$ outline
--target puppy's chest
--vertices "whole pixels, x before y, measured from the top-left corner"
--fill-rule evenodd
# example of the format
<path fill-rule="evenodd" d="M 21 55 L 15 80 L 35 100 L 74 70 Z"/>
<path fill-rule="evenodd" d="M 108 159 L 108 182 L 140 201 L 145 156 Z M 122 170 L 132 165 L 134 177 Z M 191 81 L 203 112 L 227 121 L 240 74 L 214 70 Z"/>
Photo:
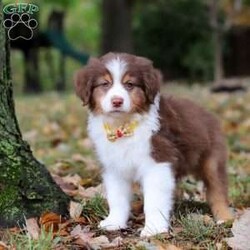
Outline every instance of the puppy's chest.
<path fill-rule="evenodd" d="M 125 176 L 135 179 L 140 176 L 140 171 L 143 171 L 143 167 L 148 165 L 151 160 L 151 141 L 152 131 L 144 125 L 139 125 L 136 129 L 131 136 L 119 138 L 113 142 L 108 140 L 102 123 L 95 122 L 95 124 L 90 122 L 88 127 L 89 135 L 95 144 L 96 152 L 104 168 L 108 169 L 112 169 L 119 172 Z"/>

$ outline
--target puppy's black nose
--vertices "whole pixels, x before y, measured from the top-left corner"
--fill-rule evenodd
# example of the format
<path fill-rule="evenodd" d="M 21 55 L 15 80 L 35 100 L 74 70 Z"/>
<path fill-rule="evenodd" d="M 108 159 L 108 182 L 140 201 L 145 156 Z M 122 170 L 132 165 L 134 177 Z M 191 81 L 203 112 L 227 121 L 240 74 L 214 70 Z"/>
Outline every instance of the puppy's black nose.
<path fill-rule="evenodd" d="M 118 108 L 122 106 L 124 101 L 122 97 L 114 97 L 111 99 L 112 105 L 114 108 Z"/>

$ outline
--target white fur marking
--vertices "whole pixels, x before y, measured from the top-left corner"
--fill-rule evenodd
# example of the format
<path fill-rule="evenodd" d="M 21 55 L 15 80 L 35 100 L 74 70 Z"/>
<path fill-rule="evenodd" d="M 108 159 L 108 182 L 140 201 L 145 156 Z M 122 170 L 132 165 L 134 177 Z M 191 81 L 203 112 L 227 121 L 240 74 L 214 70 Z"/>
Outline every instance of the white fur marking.
<path fill-rule="evenodd" d="M 101 103 L 103 111 L 107 113 L 112 111 L 117 110 L 112 107 L 112 101 L 111 101 L 113 97 L 119 97 L 123 98 L 124 102 L 122 106 L 119 109 L 119 111 L 129 112 L 131 108 L 131 103 L 129 95 L 126 89 L 123 87 L 122 82 L 122 78 L 126 72 L 127 66 L 126 62 L 117 57 L 106 64 L 107 69 L 108 69 L 112 76 L 113 81 L 113 85 L 112 86 L 109 90 L 106 95 L 101 101 Z"/>
<path fill-rule="evenodd" d="M 103 175 L 104 182 L 107 192 L 107 196 L 109 207 L 110 212 L 108 217 L 104 220 L 100 222 L 100 227 L 109 230 L 117 230 L 122 228 L 126 228 L 127 226 L 126 224 L 129 216 L 130 208 L 131 192 L 131 188 L 130 184 L 118 175 L 110 171 L 106 171 Z"/>
<path fill-rule="evenodd" d="M 145 226 L 140 236 L 148 236 L 167 231 L 169 224 L 169 216 L 172 205 L 172 195 L 174 187 L 174 178 L 171 171 L 171 167 L 169 163 L 157 163 L 151 156 L 151 136 L 158 131 L 160 126 L 158 110 L 159 108 L 159 93 L 155 98 L 154 104 L 151 105 L 148 113 L 144 114 L 134 114 L 130 120 L 136 120 L 140 123 L 135 130 L 133 136 L 120 139 L 114 142 L 110 142 L 106 137 L 103 125 L 107 118 L 105 115 L 99 115 L 89 114 L 88 127 L 89 135 L 96 147 L 97 154 L 104 168 L 104 183 L 106 188 L 110 210 L 110 214 L 105 220 L 100 223 L 100 227 L 106 228 L 108 230 L 113 230 L 126 227 L 126 223 L 129 215 L 129 206 L 131 194 L 131 182 L 138 181 L 142 184 L 145 199 L 145 203 L 144 207 L 146 218 Z"/>
<path fill-rule="evenodd" d="M 144 173 L 142 181 L 144 197 L 145 226 L 141 233 L 141 237 L 149 236 L 168 231 L 169 225 L 169 215 L 172 208 L 172 197 L 175 184 L 171 169 L 171 164 L 167 163 L 160 163 L 158 164 L 153 164 L 148 171 Z"/>
<path fill-rule="evenodd" d="M 114 59 L 113 59 L 106 64 L 107 69 L 109 70 L 112 75 L 114 84 L 115 83 L 120 83 L 125 72 L 126 72 L 127 64 L 126 62 L 122 60 L 118 57 Z"/>

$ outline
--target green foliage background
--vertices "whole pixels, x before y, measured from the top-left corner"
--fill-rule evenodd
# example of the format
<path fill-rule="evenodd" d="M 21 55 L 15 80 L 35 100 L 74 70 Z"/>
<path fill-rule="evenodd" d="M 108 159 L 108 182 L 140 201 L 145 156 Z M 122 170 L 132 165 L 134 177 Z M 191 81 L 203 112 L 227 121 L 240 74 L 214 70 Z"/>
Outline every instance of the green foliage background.
<path fill-rule="evenodd" d="M 45 31 L 47 28 L 48 17 L 52 10 L 65 10 L 66 15 L 65 18 L 65 37 L 70 42 L 71 46 L 80 51 L 88 53 L 93 56 L 97 55 L 99 51 L 99 47 L 101 31 L 100 23 L 101 19 L 101 12 L 100 8 L 101 0 L 81 0 L 83 1 L 75 0 L 58 0 L 54 1 L 44 0 L 31 1 L 33 4 L 37 4 L 39 7 L 39 27 L 40 31 Z M 49 51 L 46 49 L 40 49 L 39 55 L 40 65 L 40 77 L 44 90 L 53 90 L 55 85 L 54 81 L 49 76 L 49 67 L 46 58 L 50 52 L 52 56 L 53 66 L 57 69 L 59 65 L 58 64 L 60 52 L 56 49 L 52 49 Z M 11 57 L 13 81 L 16 94 L 17 93 L 21 93 L 23 86 L 23 74 L 24 72 L 23 55 L 19 50 L 12 50 Z M 67 58 L 66 63 L 66 81 L 68 90 L 72 90 L 72 80 L 75 70 L 81 67 L 81 64 L 71 58 Z M 6 0 L 3 4 L 14 3 L 14 0 Z M 21 1 L 25 3 L 32 3 L 29 1 Z"/>
<path fill-rule="evenodd" d="M 135 44 L 136 52 L 150 58 L 155 62 L 156 66 L 162 69 L 167 77 L 176 78 L 183 77 L 187 77 L 191 79 L 196 79 L 207 80 L 211 79 L 213 67 L 213 60 L 211 36 L 211 31 L 209 21 L 208 11 L 203 1 L 197 0 L 169 0 L 167 1 L 161 0 L 145 4 L 139 1 L 136 9 L 134 26 Z"/>
<path fill-rule="evenodd" d="M 186 79 L 190 82 L 212 80 L 213 76 L 213 67 L 214 58 L 212 36 L 212 31 L 210 26 L 209 9 L 208 2 L 203 0 L 170 0 L 140 1 L 138 0 L 134 2 L 132 26 L 134 42 L 134 53 L 139 55 L 148 57 L 154 62 L 155 66 L 162 70 L 167 79 Z M 80 51 L 89 53 L 92 57 L 100 54 L 102 9 L 102 0 L 57 0 L 53 1 L 47 0 L 34 0 L 32 2 L 40 6 L 39 16 L 39 29 L 44 32 L 47 28 L 48 17 L 53 9 L 57 9 L 64 10 L 66 14 L 65 19 L 65 36 L 70 43 L 72 47 Z M 49 69 L 46 58 L 51 52 L 54 66 L 58 68 L 59 57 L 60 53 L 55 49 L 51 49 L 49 53 L 47 49 L 40 49 L 40 56 L 41 80 L 45 90 L 53 90 L 55 85 L 53 81 L 49 76 Z M 14 85 L 17 92 L 21 92 L 23 81 L 23 55 L 18 51 L 12 51 L 12 62 L 14 81 Z M 82 66 L 77 62 L 69 58 L 66 60 L 66 74 L 67 88 L 72 90 L 72 78 L 74 71 Z M 228 36 L 225 32 L 223 39 L 224 39 L 223 50 L 224 56 L 230 53 L 230 49 L 227 45 Z M 226 17 L 221 12 L 219 20 L 223 25 Z M 249 4 L 250 0 L 245 0 L 242 4 Z M 13 3 L 13 0 L 8 0 L 4 3 Z M 27 0 L 21 2 L 31 2 Z"/>

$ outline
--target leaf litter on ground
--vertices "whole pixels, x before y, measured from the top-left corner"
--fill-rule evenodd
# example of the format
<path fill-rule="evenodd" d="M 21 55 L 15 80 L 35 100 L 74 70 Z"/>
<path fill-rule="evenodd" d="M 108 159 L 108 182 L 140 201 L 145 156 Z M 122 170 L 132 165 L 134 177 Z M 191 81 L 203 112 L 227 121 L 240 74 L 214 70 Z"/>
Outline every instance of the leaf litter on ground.
<path fill-rule="evenodd" d="M 234 221 L 232 228 L 233 237 L 225 239 L 230 247 L 235 250 L 250 250 L 250 208 L 248 209 L 246 209 L 239 218 Z"/>
<path fill-rule="evenodd" d="M 146 239 L 139 239 L 139 229 L 143 227 L 144 220 L 142 199 L 139 189 L 134 187 L 135 195 L 132 204 L 132 212 L 128 230 L 122 230 L 115 232 L 106 232 L 98 228 L 98 222 L 106 216 L 108 207 L 105 198 L 105 193 L 101 183 L 100 170 L 97 160 L 94 155 L 93 146 L 86 134 L 86 110 L 80 104 L 76 97 L 72 94 L 61 96 L 55 93 L 41 95 L 41 102 L 37 103 L 36 97 L 25 97 L 17 98 L 16 103 L 17 114 L 24 137 L 30 144 L 36 157 L 41 161 L 46 164 L 54 179 L 57 183 L 73 200 L 70 205 L 70 218 L 66 219 L 52 213 L 47 213 L 38 218 L 32 218 L 27 220 L 26 230 L 10 230 L 8 236 L 1 237 L 0 248 L 6 246 L 11 249 L 15 249 L 15 241 L 8 240 L 11 235 L 21 234 L 28 237 L 38 238 L 47 233 L 48 238 L 52 236 L 51 249 L 77 249 L 81 247 L 88 247 L 95 249 L 158 249 L 227 249 L 224 238 L 229 238 L 226 242 L 231 247 L 237 244 L 242 226 L 238 227 L 234 225 L 231 232 L 229 225 L 217 225 L 213 221 L 211 214 L 205 200 L 205 193 L 202 185 L 194 179 L 190 177 L 185 178 L 178 186 L 177 203 L 173 212 L 170 234 Z M 175 95 L 189 98 L 194 100 L 217 115 L 221 121 L 230 148 L 229 161 L 229 192 L 231 203 L 237 216 L 250 207 L 250 116 L 250 92 L 232 94 L 211 94 L 207 88 L 195 85 L 189 88 L 175 84 L 167 87 L 163 87 L 163 92 L 171 93 Z M 192 235 L 192 230 L 200 230 L 199 235 Z M 1 231 L 0 236 L 6 232 Z"/>

